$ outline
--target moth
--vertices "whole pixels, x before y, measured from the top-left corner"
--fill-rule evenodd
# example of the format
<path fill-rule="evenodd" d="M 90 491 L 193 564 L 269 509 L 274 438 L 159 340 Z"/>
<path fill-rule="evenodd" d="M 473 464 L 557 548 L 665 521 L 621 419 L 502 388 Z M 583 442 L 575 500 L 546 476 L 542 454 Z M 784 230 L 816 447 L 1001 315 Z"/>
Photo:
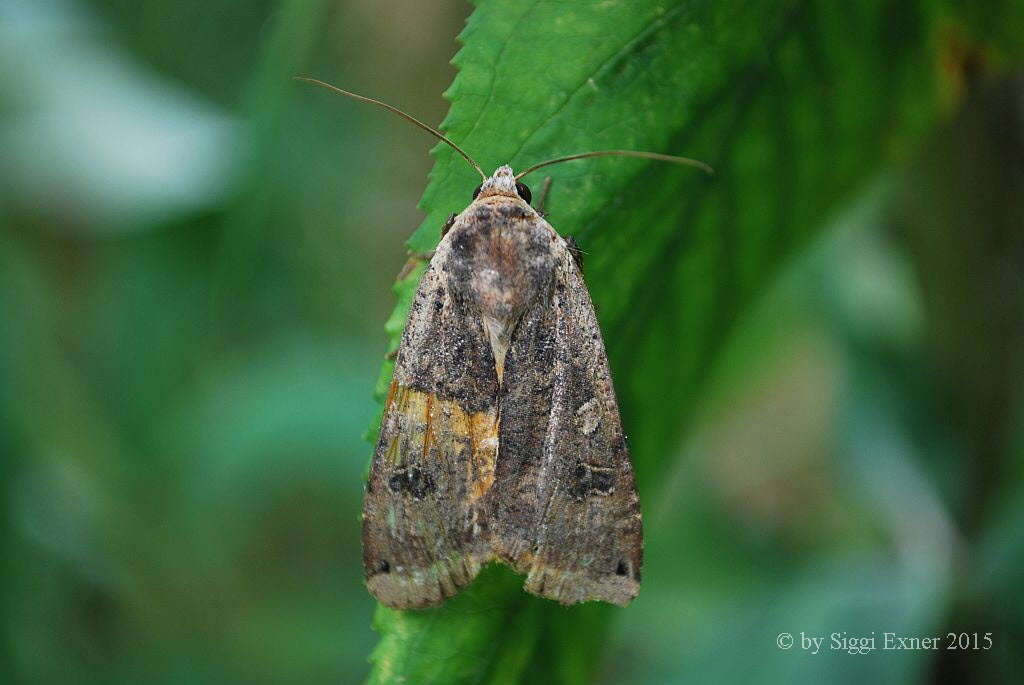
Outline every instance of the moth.
<path fill-rule="evenodd" d="M 706 166 L 693 160 L 652 153 L 614 150 L 584 153 L 543 162 L 517 174 L 505 164 L 489 176 L 460 147 L 435 130 L 391 106 L 312 79 L 303 79 L 386 109 L 423 128 L 458 151 L 483 178 L 468 207 L 445 223 L 440 241 L 417 287 L 400 344 L 366 488 L 362 521 L 363 560 L 369 592 L 386 606 L 407 610 L 438 605 L 472 581 L 483 565 L 497 560 L 526 575 L 525 590 L 567 605 L 592 599 L 625 606 L 638 594 L 642 568 L 643 540 L 638 494 L 598 321 L 583 275 L 581 254 L 573 240 L 561 237 L 531 203 L 531 192 L 521 177 L 550 164 L 599 155 L 624 155 Z"/>

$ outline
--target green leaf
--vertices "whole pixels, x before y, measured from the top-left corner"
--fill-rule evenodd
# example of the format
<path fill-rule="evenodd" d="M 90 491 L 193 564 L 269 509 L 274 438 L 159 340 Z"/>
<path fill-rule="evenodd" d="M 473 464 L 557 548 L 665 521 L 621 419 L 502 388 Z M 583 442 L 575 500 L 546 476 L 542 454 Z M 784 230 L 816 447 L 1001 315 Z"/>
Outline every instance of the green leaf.
<path fill-rule="evenodd" d="M 710 162 L 717 172 L 712 178 L 692 169 L 623 158 L 591 159 L 553 167 L 548 221 L 563 234 L 575 234 L 586 254 L 586 273 L 605 336 L 645 509 L 650 510 L 676 441 L 687 424 L 704 381 L 732 325 L 788 258 L 812 237 L 837 201 L 853 193 L 872 172 L 914 146 L 938 110 L 931 50 L 936 11 L 929 2 L 847 4 L 816 2 L 756 4 L 733 2 L 506 2 L 481 0 L 460 38 L 464 46 L 453 61 L 460 71 L 447 95 L 453 104 L 442 128 L 488 171 L 505 162 L 518 169 L 560 155 L 603 149 L 624 148 L 686 155 Z M 492 570 L 442 608 L 411 613 L 379 609 L 376 624 L 383 638 L 373 657 L 373 682 L 517 682 L 532 677 L 559 682 L 588 682 L 601 661 L 598 648 L 616 608 L 589 605 L 566 609 L 524 594 L 510 571 Z M 428 217 L 408 242 L 414 252 L 427 252 L 436 244 L 445 216 L 466 206 L 479 179 L 465 161 L 443 144 L 421 205 Z M 400 321 L 418 279 L 409 277 L 398 285 Z M 648 555 L 647 571 L 658 566 L 658 556 Z"/>

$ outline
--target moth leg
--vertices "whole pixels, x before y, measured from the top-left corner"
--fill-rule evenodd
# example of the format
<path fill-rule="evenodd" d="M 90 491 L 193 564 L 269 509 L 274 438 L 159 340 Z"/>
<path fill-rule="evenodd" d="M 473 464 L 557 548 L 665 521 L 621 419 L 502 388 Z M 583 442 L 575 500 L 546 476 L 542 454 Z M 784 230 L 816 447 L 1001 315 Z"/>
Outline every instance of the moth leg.
<path fill-rule="evenodd" d="M 542 217 L 546 217 L 547 215 L 544 209 L 553 179 L 549 176 L 544 180 L 535 209 Z"/>
<path fill-rule="evenodd" d="M 569 251 L 580 272 L 583 273 L 584 263 L 583 253 L 574 237 L 572 236 L 566 236 L 565 241 Z"/>
<path fill-rule="evenodd" d="M 441 229 L 440 235 L 442 239 L 443 239 L 453 225 L 457 216 L 457 214 L 453 212 L 446 220 L 444 224 Z"/>
<path fill-rule="evenodd" d="M 420 262 L 429 262 L 433 255 L 433 251 L 426 253 L 410 253 L 406 262 L 396 277 L 396 281 L 403 281 L 419 266 Z"/>

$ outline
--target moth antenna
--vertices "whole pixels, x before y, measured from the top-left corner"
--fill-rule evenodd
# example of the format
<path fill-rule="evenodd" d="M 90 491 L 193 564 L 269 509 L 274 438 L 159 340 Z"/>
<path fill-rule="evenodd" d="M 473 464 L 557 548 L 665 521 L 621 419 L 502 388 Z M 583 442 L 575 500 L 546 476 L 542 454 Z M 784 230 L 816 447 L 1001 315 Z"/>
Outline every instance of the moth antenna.
<path fill-rule="evenodd" d="M 314 78 L 296 76 L 295 79 L 308 82 L 328 89 L 356 100 L 381 107 L 403 118 L 431 134 L 450 146 L 472 165 L 475 170 L 481 175 L 482 179 L 486 181 L 488 177 L 477 163 L 460 147 L 438 131 L 408 114 L 386 103 L 350 92 L 328 83 Z"/>
<path fill-rule="evenodd" d="M 514 177 L 517 181 L 526 175 L 544 167 L 558 163 L 586 158 L 604 156 L 621 156 L 656 160 L 695 167 L 709 174 L 714 174 L 714 170 L 710 165 L 694 159 L 657 153 L 626 150 L 603 150 L 570 155 L 549 160 L 532 166 Z"/>

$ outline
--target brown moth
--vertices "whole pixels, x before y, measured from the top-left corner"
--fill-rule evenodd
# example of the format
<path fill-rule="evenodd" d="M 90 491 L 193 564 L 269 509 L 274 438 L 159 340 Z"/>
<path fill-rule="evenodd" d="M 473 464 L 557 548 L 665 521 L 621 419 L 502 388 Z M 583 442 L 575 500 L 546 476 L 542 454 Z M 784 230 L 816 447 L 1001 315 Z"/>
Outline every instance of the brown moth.
<path fill-rule="evenodd" d="M 489 177 L 456 145 L 433 129 L 390 106 L 311 79 L 305 79 L 399 114 L 449 144 L 471 163 L 484 179 L 467 208 L 449 220 L 415 294 L 399 348 L 365 494 L 362 531 L 364 568 L 369 591 L 384 605 L 405 610 L 438 605 L 473 580 L 483 565 L 498 560 L 526 575 L 525 590 L 567 604 L 595 599 L 625 606 L 637 595 L 641 576 L 643 543 L 638 495 L 600 329 L 581 269 L 582 261 L 573 239 L 563 239 L 531 204 L 531 192 L 519 179 L 540 167 L 570 159 L 613 154 L 707 166 L 689 159 L 629 151 L 604 151 L 561 158 L 533 166 L 517 176 L 509 166 L 501 166 Z"/>

